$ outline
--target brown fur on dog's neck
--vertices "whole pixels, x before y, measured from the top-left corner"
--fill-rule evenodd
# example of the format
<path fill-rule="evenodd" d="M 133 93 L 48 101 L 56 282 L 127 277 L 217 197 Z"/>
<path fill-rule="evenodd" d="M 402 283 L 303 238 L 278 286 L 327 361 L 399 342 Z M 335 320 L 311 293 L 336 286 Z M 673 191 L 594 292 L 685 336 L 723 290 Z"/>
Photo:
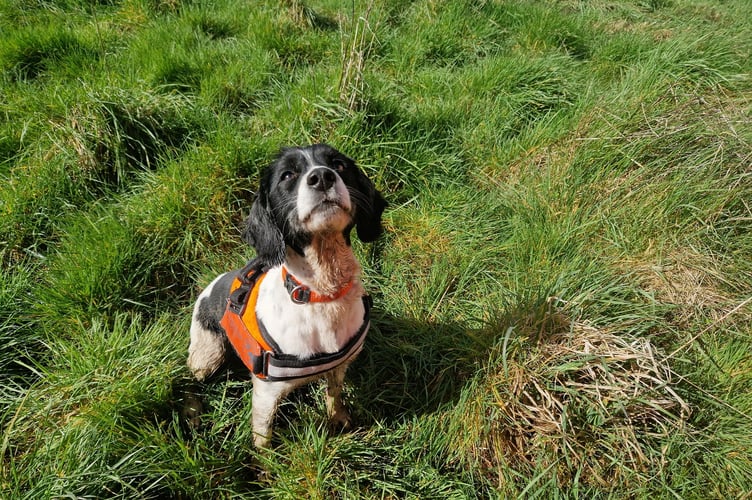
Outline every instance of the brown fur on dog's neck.
<path fill-rule="evenodd" d="M 341 231 L 314 235 L 310 245 L 304 249 L 304 257 L 288 248 L 285 265 L 290 273 L 317 292 L 324 294 L 334 294 L 341 289 L 358 278 L 361 268 L 350 247 L 345 240 Z"/>

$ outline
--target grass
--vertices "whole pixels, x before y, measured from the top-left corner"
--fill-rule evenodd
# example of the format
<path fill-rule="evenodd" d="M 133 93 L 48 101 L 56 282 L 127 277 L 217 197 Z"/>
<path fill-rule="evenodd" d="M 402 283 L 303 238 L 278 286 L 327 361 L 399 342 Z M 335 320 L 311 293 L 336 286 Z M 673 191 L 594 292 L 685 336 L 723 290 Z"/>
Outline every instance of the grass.
<path fill-rule="evenodd" d="M 347 4 L 325 0 L 271 2 L 147 0 L 29 2 L 0 0 L 0 396 L 0 496 L 11 498 L 105 497 L 112 498 L 381 498 L 630 497 L 735 498 L 752 492 L 752 224 L 752 66 L 748 1 L 451 2 L 380 0 Z M 376 305 L 367 347 L 350 370 L 346 393 L 356 424 L 354 432 L 330 436 L 325 429 L 322 386 L 301 390 L 281 407 L 272 452 L 252 448 L 250 385 L 235 374 L 223 374 L 210 384 L 194 388 L 185 365 L 191 300 L 219 273 L 253 256 L 239 239 L 239 225 L 249 209 L 260 170 L 283 145 L 327 141 L 356 159 L 389 200 L 383 240 L 369 246 L 353 241 Z M 184 393 L 200 389 L 209 406 L 200 432 L 189 432 L 181 415 Z"/>

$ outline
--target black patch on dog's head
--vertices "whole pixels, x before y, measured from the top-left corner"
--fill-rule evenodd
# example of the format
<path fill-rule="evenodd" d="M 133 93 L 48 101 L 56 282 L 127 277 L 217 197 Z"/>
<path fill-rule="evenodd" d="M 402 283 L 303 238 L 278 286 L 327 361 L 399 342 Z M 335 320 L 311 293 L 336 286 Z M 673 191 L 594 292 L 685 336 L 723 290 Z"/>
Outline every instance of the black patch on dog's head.
<path fill-rule="evenodd" d="M 353 207 L 353 222 L 342 233 L 349 244 L 351 228 L 355 227 L 359 238 L 366 243 L 374 241 L 382 234 L 381 216 L 387 204 L 372 182 L 357 166 L 353 160 L 325 143 L 299 148 L 286 148 L 281 151 L 276 160 L 263 170 L 258 193 L 246 222 L 243 239 L 256 249 L 258 257 L 270 266 L 280 265 L 284 260 L 287 245 L 299 253 L 311 242 L 313 236 L 302 228 L 298 220 L 297 203 L 298 182 L 312 166 L 326 166 L 336 172 L 347 188 Z"/>

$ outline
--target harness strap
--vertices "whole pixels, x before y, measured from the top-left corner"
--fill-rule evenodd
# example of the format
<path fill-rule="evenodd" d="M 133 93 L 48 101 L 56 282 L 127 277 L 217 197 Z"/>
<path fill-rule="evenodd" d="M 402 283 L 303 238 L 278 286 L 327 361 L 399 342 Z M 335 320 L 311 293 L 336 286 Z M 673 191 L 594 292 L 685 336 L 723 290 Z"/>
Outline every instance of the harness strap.
<path fill-rule="evenodd" d="M 302 359 L 297 356 L 276 352 L 266 352 L 265 357 L 265 366 L 264 379 L 270 381 L 291 380 L 321 374 L 345 362 L 359 353 L 362 349 L 370 323 L 370 296 L 364 296 L 363 301 L 365 309 L 363 323 L 356 333 L 341 350 L 333 353 L 320 353 L 306 359 Z"/>
<path fill-rule="evenodd" d="M 252 262 L 242 269 L 235 278 L 231 286 L 231 291 L 225 312 L 220 322 L 227 335 L 228 339 L 242 361 L 254 374 L 261 373 L 264 352 L 273 351 L 272 347 L 267 340 L 269 335 L 262 335 L 255 312 L 255 306 L 258 297 L 259 285 L 267 274 L 262 268 L 254 266 Z"/>
<path fill-rule="evenodd" d="M 264 325 L 257 317 L 255 312 L 260 286 L 267 272 L 252 262 L 239 272 L 233 281 L 227 307 L 220 323 L 224 329 L 231 344 L 242 361 L 254 375 L 263 380 L 270 381 L 288 380 L 307 377 L 325 372 L 337 366 L 361 351 L 370 323 L 370 311 L 372 303 L 369 296 L 363 296 L 364 311 L 364 321 L 359 329 L 342 349 L 334 353 L 320 353 L 304 360 L 297 356 L 283 353 L 268 333 Z"/>

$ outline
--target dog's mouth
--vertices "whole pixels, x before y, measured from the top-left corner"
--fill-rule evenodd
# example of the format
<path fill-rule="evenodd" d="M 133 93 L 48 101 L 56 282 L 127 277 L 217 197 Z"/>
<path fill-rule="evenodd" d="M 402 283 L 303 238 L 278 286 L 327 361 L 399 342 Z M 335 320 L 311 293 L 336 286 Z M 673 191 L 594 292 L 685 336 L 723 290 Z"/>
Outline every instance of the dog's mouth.
<path fill-rule="evenodd" d="M 322 200 L 316 208 L 324 209 L 337 208 L 344 210 L 346 210 L 342 203 L 337 199 L 333 199 L 327 198 Z"/>
<path fill-rule="evenodd" d="M 321 197 L 313 207 L 313 211 L 320 210 L 327 210 L 340 209 L 348 213 L 350 209 L 350 203 L 337 194 L 333 193 L 328 193 Z"/>
<path fill-rule="evenodd" d="M 305 223 L 310 222 L 312 218 L 329 219 L 329 218 L 344 214 L 349 214 L 349 207 L 345 206 L 340 200 L 331 198 L 326 198 L 321 200 L 315 205 L 310 210 L 303 218 L 302 222 Z"/>
<path fill-rule="evenodd" d="M 339 211 L 347 212 L 348 210 L 339 200 L 327 199 L 323 199 L 320 203 L 313 207 L 311 214 L 322 215 L 326 215 L 333 214 Z"/>

